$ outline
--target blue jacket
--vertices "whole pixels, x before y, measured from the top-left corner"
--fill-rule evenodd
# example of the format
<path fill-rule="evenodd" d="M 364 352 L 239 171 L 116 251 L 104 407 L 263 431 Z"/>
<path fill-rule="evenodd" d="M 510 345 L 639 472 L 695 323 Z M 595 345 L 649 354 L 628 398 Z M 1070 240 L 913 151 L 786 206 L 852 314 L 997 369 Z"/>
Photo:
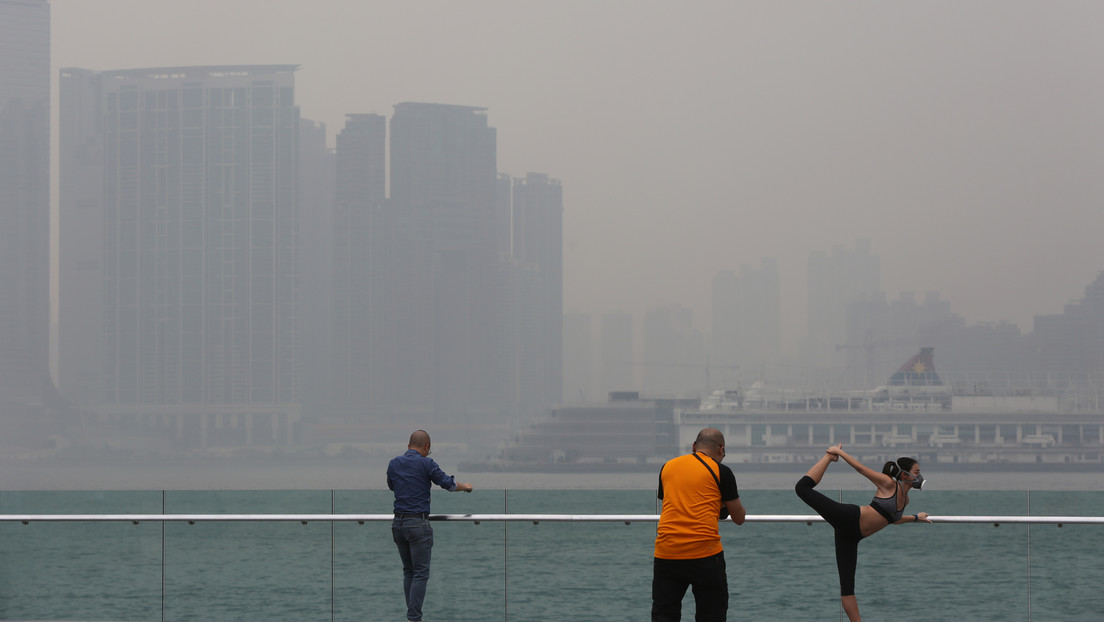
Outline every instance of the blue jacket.
<path fill-rule="evenodd" d="M 432 459 L 421 456 L 415 449 L 408 449 L 405 453 L 392 459 L 387 468 L 387 487 L 394 492 L 394 512 L 399 513 L 428 513 L 430 509 L 430 485 L 435 484 L 449 491 L 455 491 L 456 485 L 455 478 L 444 473 Z"/>

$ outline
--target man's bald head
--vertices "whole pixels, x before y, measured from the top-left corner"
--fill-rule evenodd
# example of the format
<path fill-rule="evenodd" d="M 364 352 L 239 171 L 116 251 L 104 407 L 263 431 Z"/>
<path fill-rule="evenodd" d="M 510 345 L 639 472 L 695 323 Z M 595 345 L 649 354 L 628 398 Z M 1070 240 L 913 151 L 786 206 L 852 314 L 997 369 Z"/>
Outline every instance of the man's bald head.
<path fill-rule="evenodd" d="M 430 442 L 430 436 L 425 430 L 417 430 L 411 434 L 408 446 L 410 448 L 422 448 Z"/>
<path fill-rule="evenodd" d="M 696 448 L 702 450 L 717 450 L 725 445 L 725 440 L 723 435 L 718 429 L 712 428 L 705 428 L 699 432 L 694 443 Z"/>

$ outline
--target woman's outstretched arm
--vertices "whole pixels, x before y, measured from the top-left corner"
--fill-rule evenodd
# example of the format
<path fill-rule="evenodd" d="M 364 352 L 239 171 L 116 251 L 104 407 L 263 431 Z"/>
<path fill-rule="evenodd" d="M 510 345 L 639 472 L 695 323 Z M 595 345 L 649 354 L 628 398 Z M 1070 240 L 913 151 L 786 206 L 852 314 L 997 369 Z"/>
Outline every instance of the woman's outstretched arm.
<path fill-rule="evenodd" d="M 827 448 L 827 453 L 837 455 L 874 484 L 880 490 L 891 490 L 894 486 L 894 480 L 886 474 L 876 471 L 866 466 L 842 449 L 842 442 L 836 446 Z"/>

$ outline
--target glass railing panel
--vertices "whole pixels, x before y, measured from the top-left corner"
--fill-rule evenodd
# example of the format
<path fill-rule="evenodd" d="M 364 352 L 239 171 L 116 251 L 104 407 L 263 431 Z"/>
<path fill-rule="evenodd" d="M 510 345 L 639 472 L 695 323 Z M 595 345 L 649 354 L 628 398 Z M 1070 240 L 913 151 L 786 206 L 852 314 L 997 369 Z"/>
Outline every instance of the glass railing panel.
<path fill-rule="evenodd" d="M 1032 620 L 1081 620 L 1098 619 L 1104 609 L 1104 592 L 1100 586 L 1101 553 L 1104 549 L 1104 524 L 1066 524 L 1062 526 L 1041 524 L 1030 527 L 1030 583 Z M 1034 516 L 1104 516 L 1104 492 L 1048 492 L 1030 492 L 1030 514 Z"/>
<path fill-rule="evenodd" d="M 748 523 L 738 526 L 728 521 L 720 526 L 728 571 L 730 598 L 730 618 L 782 621 L 802 621 L 834 618 L 825 615 L 838 600 L 839 593 L 835 567 L 832 529 L 823 523 Z M 750 515 L 787 514 L 808 515 L 814 512 L 791 491 L 740 490 L 741 500 Z M 688 593 L 684 601 L 683 619 L 693 619 L 693 596 Z M 838 499 L 838 491 L 826 490 L 828 496 Z"/>
<path fill-rule="evenodd" d="M 1003 524 L 914 524 L 890 525 L 860 543 L 856 587 L 857 596 L 864 619 L 895 619 L 905 612 L 920 612 L 930 619 L 993 620 L 1024 619 L 1029 606 L 1028 547 L 1029 528 L 1025 525 Z M 1027 493 L 1020 491 L 926 491 L 911 493 L 907 514 L 925 511 L 933 515 L 1025 515 L 1027 508 Z M 872 495 L 871 491 L 844 491 L 843 496 L 848 503 L 869 504 Z"/>
<path fill-rule="evenodd" d="M 509 523 L 507 545 L 508 569 L 508 620 L 567 620 L 646 619 L 650 608 L 650 589 L 655 523 L 560 523 L 544 522 L 535 526 L 530 523 Z M 511 491 L 507 493 L 510 513 L 531 514 L 653 514 L 657 512 L 654 491 Z"/>
<path fill-rule="evenodd" d="M 427 619 L 452 620 L 504 620 L 506 597 L 506 546 L 508 529 L 513 526 L 503 522 L 483 522 L 478 525 L 464 520 L 463 522 L 433 523 L 435 541 L 432 570 L 425 610 Z M 505 514 L 506 492 L 501 490 L 477 490 L 472 493 L 450 493 L 435 489 L 432 501 L 433 513 L 456 514 Z M 391 576 L 395 585 L 401 588 L 401 574 L 397 552 L 392 548 Z M 401 589 L 397 589 L 397 604 L 402 605 Z"/>
<path fill-rule="evenodd" d="M 390 522 L 336 523 L 324 520 L 302 525 L 297 522 L 90 522 L 0 522 L 0 619 L 193 620 L 324 620 L 403 619 L 401 565 L 390 535 Z M 1103 525 L 944 524 L 894 525 L 860 543 L 856 593 L 865 619 L 896 619 L 904 612 L 919 612 L 928 619 L 1094 619 L 1104 603 L 1095 581 L 1104 540 Z M 529 620 L 647 618 L 655 523 L 485 522 L 479 525 L 468 522 L 435 522 L 434 562 L 425 608 L 428 619 Z M 831 529 L 823 523 L 750 523 L 740 526 L 722 524 L 734 616 L 775 620 L 837 619 L 839 598 Z M 346 514 L 391 514 L 392 495 L 387 491 L 308 491 L 96 492 L 0 492 L 0 513 L 7 514 Z M 434 490 L 433 512 L 444 514 L 657 514 L 654 491 L 477 491 L 469 495 Z M 930 490 L 912 493 L 908 513 L 923 510 L 935 515 L 1104 516 L 1104 492 L 995 492 Z M 751 514 L 812 514 L 792 491 L 740 490 L 745 505 Z M 824 489 L 823 493 L 849 503 L 868 504 L 871 491 Z M 692 619 L 693 597 L 687 593 L 683 619 Z"/>
<path fill-rule="evenodd" d="M 332 617 L 332 593 L 331 570 L 333 539 L 331 522 L 232 522 L 167 523 L 165 527 L 165 548 L 164 597 L 165 619 L 175 622 L 220 620 L 329 621 Z M 166 495 L 165 512 L 171 514 L 327 514 L 331 512 L 332 496 L 330 491 L 168 491 Z"/>
<path fill-rule="evenodd" d="M 431 571 L 423 610 L 427 619 L 456 620 L 503 620 L 506 600 L 505 583 L 505 537 L 507 526 L 504 522 L 435 522 L 431 523 L 434 535 Z M 401 562 L 392 537 L 390 521 L 360 524 L 354 523 L 335 523 L 335 620 L 353 622 L 367 619 L 400 620 L 406 618 Z M 477 490 L 472 493 L 455 493 L 434 489 L 431 499 L 432 513 L 437 514 L 505 514 L 505 491 Z M 335 491 L 335 511 L 339 514 L 391 514 L 394 496 L 388 491 Z"/>
<path fill-rule="evenodd" d="M 372 618 L 402 620 L 405 616 L 398 558 L 391 535 L 390 522 L 345 523 L 334 524 L 334 620 L 351 622 Z M 339 514 L 388 514 L 392 512 L 392 493 L 388 491 L 334 491 L 334 511 Z M 431 575 L 431 584 L 438 578 Z"/>
<path fill-rule="evenodd" d="M 2 522 L 0 529 L 0 620 L 159 620 L 161 612 L 161 544 L 162 528 L 160 522 L 145 522 L 135 525 L 128 522 L 32 522 L 28 524 Z M 0 514 L 144 514 L 161 512 L 162 496 L 160 492 L 48 491 L 0 492 Z"/>

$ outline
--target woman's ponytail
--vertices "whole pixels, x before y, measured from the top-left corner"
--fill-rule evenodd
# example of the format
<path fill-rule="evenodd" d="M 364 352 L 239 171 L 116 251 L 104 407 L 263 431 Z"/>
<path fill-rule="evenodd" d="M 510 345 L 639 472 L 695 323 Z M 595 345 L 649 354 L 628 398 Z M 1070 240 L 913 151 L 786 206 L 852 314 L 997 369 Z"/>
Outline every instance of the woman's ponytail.
<path fill-rule="evenodd" d="M 896 480 L 901 473 L 901 469 L 896 462 L 892 461 L 888 461 L 884 464 L 882 472 L 887 475 Z"/>
<path fill-rule="evenodd" d="M 895 461 L 889 461 L 884 464 L 882 472 L 894 479 L 899 479 L 902 472 L 906 470 L 911 470 L 913 466 L 917 463 L 915 459 L 907 457 L 902 457 Z"/>

